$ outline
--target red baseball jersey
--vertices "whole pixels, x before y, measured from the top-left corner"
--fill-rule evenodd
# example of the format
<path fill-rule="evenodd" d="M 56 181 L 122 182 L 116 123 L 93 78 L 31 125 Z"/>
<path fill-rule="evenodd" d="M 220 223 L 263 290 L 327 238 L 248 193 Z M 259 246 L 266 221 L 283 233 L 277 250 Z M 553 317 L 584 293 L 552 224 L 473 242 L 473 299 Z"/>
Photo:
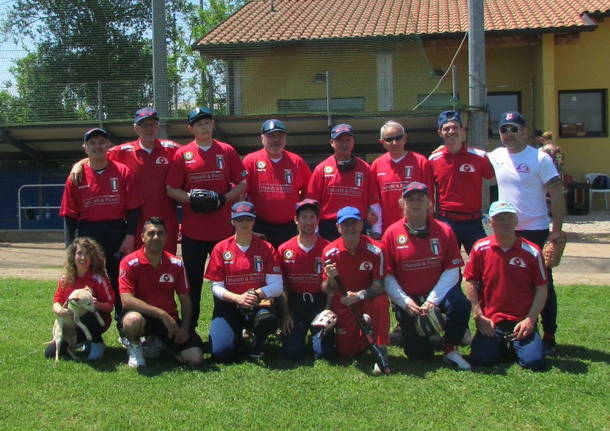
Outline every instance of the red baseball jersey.
<path fill-rule="evenodd" d="M 140 207 L 144 203 L 135 185 L 133 175 L 127 166 L 117 162 L 109 161 L 106 167 L 101 173 L 94 172 L 87 163 L 83 167 L 82 179 L 79 184 L 75 184 L 68 177 L 62 198 L 60 216 L 67 216 L 78 220 L 91 221 L 89 222 L 126 219 L 126 211 Z"/>
<path fill-rule="evenodd" d="M 352 206 L 358 208 L 362 216 L 366 217 L 368 206 L 379 203 L 377 188 L 368 163 L 356 157 L 355 168 L 345 173 L 339 171 L 335 157 L 331 156 L 316 166 L 309 181 L 307 192 L 307 198 L 317 199 L 321 206 L 320 218 L 324 220 L 335 219 L 337 211 L 346 206 Z"/>
<path fill-rule="evenodd" d="M 508 251 L 504 251 L 493 235 L 475 242 L 464 272 L 465 280 L 479 281 L 479 297 L 483 314 L 495 323 L 505 320 L 514 321 L 521 321 L 526 317 L 531 307 L 535 294 L 536 286 L 547 285 L 547 275 L 538 245 L 519 237 Z"/>
<path fill-rule="evenodd" d="M 212 146 L 206 151 L 202 150 L 194 141 L 178 149 L 170 166 L 166 181 L 168 186 L 189 191 L 193 189 L 203 189 L 212 190 L 225 195 L 231 188 L 232 184 L 236 185 L 245 181 L 247 173 L 239 156 L 233 147 L 225 143 L 213 139 Z M 220 210 L 210 213 L 196 213 L 191 210 L 190 204 L 184 202 L 183 209 L 182 233 L 192 239 L 203 241 L 216 241 L 229 237 L 233 232 L 233 228 L 230 222 L 230 205 L 226 204 Z"/>
<path fill-rule="evenodd" d="M 139 248 L 142 244 L 139 234 L 142 230 L 143 222 L 153 216 L 158 216 L 163 218 L 168 228 L 173 234 L 168 236 L 166 247 L 170 252 L 175 252 L 176 244 L 177 225 L 176 202 L 166 195 L 166 178 L 169 171 L 169 167 L 176 151 L 181 146 L 170 140 L 155 140 L 153 149 L 151 153 L 143 149 L 139 140 L 129 142 L 115 146 L 109 150 L 107 158 L 125 164 L 133 173 L 136 185 L 144 201 L 142 206 L 135 237 L 135 249 Z"/>
<path fill-rule="evenodd" d="M 442 151 L 431 154 L 430 161 L 437 189 L 440 210 L 467 214 L 480 212 L 482 205 L 482 182 L 483 178 L 489 179 L 494 177 L 494 170 L 485 152 L 475 148 L 469 148 L 464 143 L 461 149 L 457 154 L 448 153 L 446 146 Z"/>
<path fill-rule="evenodd" d="M 257 211 L 257 216 L 269 223 L 276 224 L 290 223 L 293 219 L 295 205 L 304 197 L 311 172 L 303 158 L 291 152 L 283 150 L 281 161 L 274 162 L 270 159 L 266 150 L 262 149 L 249 154 L 243 159 L 243 163 L 248 173 L 247 191 L 249 200 L 254 204 Z"/>
<path fill-rule="evenodd" d="M 375 179 L 381 202 L 383 221 L 383 229 L 384 231 L 392 224 L 403 217 L 403 212 L 399 205 L 399 200 L 402 195 L 402 191 L 406 185 L 414 181 L 420 182 L 426 185 L 428 188 L 429 199 L 433 199 L 434 184 L 431 167 L 425 156 L 415 152 L 410 151 L 399 161 L 395 163 L 387 152 L 372 162 L 371 170 Z"/>
<path fill-rule="evenodd" d="M 143 247 L 124 257 L 121 261 L 119 271 L 119 293 L 128 293 L 152 306 L 162 309 L 175 319 L 179 318 L 174 294 L 185 295 L 189 294 L 189 289 L 182 260 L 166 251 L 163 251 L 160 264 L 156 267 L 152 266 L 145 253 Z"/>
<path fill-rule="evenodd" d="M 307 252 L 300 247 L 296 236 L 279 246 L 278 252 L 284 278 L 284 286 L 286 291 L 290 293 L 320 293 L 323 270 L 322 250 L 330 243 L 325 239 L 318 236 L 317 240 L 313 248 Z"/>
<path fill-rule="evenodd" d="M 406 221 L 404 218 L 391 225 L 382 236 L 382 243 L 387 256 L 387 273 L 394 275 L 402 289 L 410 296 L 425 296 L 434 288 L 444 270 L 463 266 L 463 261 L 459 251 L 454 233 L 448 225 L 438 220 L 428 219 L 429 235 L 423 239 L 410 234 L 405 225 Z"/>
<path fill-rule="evenodd" d="M 370 238 L 361 234 L 361 239 L 355 255 L 351 255 L 345 246 L 342 238 L 339 238 L 327 245 L 323 250 L 323 263 L 330 262 L 335 263 L 343 288 L 347 291 L 359 291 L 367 288 L 372 285 L 373 280 L 382 280 L 385 276 L 385 269 L 384 254 L 380 245 Z M 332 306 L 333 310 L 340 308 L 345 307 L 340 301 L 341 294 L 335 294 L 332 301 Z M 323 280 L 327 275 L 323 274 Z"/>
<path fill-rule="evenodd" d="M 251 289 L 257 289 L 266 286 L 265 275 L 281 274 L 280 266 L 276 251 L 271 244 L 256 236 L 252 236 L 252 242 L 244 253 L 238 246 L 233 235 L 217 244 L 212 251 L 205 275 L 206 278 L 212 281 L 223 281 L 227 290 L 237 294 L 242 294 Z"/>
<path fill-rule="evenodd" d="M 89 270 L 86 274 L 81 277 L 77 277 L 72 283 L 67 283 L 62 276 L 58 281 L 53 300 L 54 303 L 65 304 L 70 294 L 75 290 L 90 287 L 93 291 L 93 296 L 100 302 L 115 304 L 114 303 L 115 296 L 108 277 L 104 275 L 94 274 Z M 99 311 L 107 327 L 111 325 L 111 315 L 107 312 Z"/>

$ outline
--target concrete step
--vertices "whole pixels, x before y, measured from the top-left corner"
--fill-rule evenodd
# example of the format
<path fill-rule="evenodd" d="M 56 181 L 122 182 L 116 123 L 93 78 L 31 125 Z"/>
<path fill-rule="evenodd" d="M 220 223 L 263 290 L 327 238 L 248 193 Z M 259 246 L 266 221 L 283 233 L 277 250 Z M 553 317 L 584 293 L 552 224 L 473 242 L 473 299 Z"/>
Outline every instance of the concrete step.
<path fill-rule="evenodd" d="M 0 230 L 0 242 L 28 243 L 43 242 L 63 242 L 63 230 Z"/>

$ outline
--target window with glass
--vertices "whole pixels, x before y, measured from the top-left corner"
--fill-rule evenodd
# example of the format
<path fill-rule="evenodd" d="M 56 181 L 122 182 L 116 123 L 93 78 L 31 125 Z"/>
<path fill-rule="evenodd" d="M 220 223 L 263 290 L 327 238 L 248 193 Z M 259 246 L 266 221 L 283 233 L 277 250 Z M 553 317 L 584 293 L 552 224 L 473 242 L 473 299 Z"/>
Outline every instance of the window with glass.
<path fill-rule="evenodd" d="M 565 138 L 578 137 L 607 137 L 607 108 L 606 104 L 607 98 L 607 90 L 602 90 L 581 90 L 559 91 L 559 123 L 560 136 Z"/>

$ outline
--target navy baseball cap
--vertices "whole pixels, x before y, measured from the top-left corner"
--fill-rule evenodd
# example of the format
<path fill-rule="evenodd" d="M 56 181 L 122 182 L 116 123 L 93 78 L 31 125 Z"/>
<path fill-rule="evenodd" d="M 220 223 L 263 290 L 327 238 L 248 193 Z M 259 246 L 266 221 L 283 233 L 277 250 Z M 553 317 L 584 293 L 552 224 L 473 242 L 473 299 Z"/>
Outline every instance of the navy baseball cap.
<path fill-rule="evenodd" d="M 209 108 L 205 107 L 197 107 L 190 111 L 188 115 L 188 121 L 189 125 L 193 125 L 196 121 L 202 118 L 213 118 L 213 114 L 211 110 Z"/>
<path fill-rule="evenodd" d="M 140 109 L 136 111 L 134 119 L 134 124 L 136 124 L 143 120 L 148 118 L 152 118 L 157 120 L 159 119 L 158 114 L 156 110 L 150 107 L 146 107 Z"/>
<path fill-rule="evenodd" d="M 275 119 L 271 119 L 266 121 L 262 124 L 261 131 L 263 134 L 270 133 L 277 131 L 287 133 L 287 129 L 284 123 L 280 120 Z"/>
<path fill-rule="evenodd" d="M 245 201 L 239 201 L 232 205 L 231 210 L 231 220 L 239 217 L 248 216 L 256 219 L 255 209 L 254 211 L 254 206 L 251 202 Z"/>
<path fill-rule="evenodd" d="M 341 135 L 346 133 L 351 135 L 354 136 L 354 132 L 352 126 L 348 124 L 340 124 L 333 127 L 330 134 L 331 139 L 336 139 Z"/>
<path fill-rule="evenodd" d="M 297 217 L 300 213 L 300 212 L 306 209 L 311 209 L 317 214 L 315 215 L 319 215 L 320 211 L 320 207 L 318 201 L 314 199 L 304 199 L 296 204 L 296 213 Z"/>
<path fill-rule="evenodd" d="M 508 111 L 501 114 L 499 122 L 499 127 L 506 125 L 511 125 L 519 127 L 525 126 L 526 124 L 525 118 L 517 111 Z"/>
<path fill-rule="evenodd" d="M 84 134 L 83 139 L 85 143 L 94 136 L 101 135 L 107 138 L 109 138 L 109 136 L 108 132 L 101 128 L 94 128 L 87 130 Z"/>
<path fill-rule="evenodd" d="M 427 194 L 428 190 L 428 187 L 424 184 L 420 182 L 414 181 L 413 181 L 403 188 L 402 194 L 403 198 L 410 194 L 416 192 Z"/>
<path fill-rule="evenodd" d="M 440 113 L 438 117 L 438 129 L 441 129 L 444 124 L 451 121 L 455 121 L 456 122 L 462 127 L 462 123 L 460 114 L 456 111 L 451 110 L 447 110 Z"/>
<path fill-rule="evenodd" d="M 347 206 L 340 209 L 337 213 L 337 223 L 341 224 L 342 223 L 350 219 L 354 219 L 362 222 L 362 218 L 360 212 L 356 207 Z"/>

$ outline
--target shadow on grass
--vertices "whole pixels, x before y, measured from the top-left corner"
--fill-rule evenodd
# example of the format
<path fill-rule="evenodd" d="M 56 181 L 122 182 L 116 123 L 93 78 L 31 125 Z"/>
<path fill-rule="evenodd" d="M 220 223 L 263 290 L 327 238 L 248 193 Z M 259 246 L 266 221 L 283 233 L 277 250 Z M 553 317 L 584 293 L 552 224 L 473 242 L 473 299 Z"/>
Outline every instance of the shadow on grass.
<path fill-rule="evenodd" d="M 557 346 L 557 357 L 551 358 L 549 361 L 550 365 L 558 369 L 563 372 L 573 374 L 583 374 L 589 372 L 589 365 L 584 361 L 601 362 L 606 364 L 610 364 L 610 353 L 581 346 L 575 345 L 566 345 L 562 344 Z"/>

